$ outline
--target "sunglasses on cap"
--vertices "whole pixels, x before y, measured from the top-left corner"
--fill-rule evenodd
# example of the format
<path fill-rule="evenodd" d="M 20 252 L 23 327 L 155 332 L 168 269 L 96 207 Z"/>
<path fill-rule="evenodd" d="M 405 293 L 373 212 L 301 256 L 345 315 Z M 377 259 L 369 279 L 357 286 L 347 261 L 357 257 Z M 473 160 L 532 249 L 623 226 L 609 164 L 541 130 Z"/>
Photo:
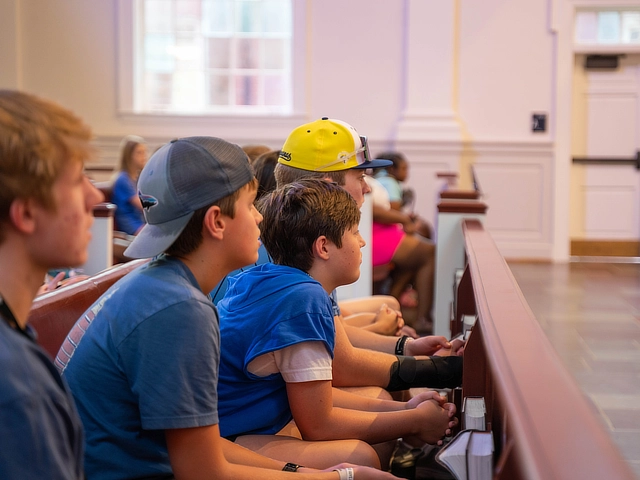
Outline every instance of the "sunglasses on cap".
<path fill-rule="evenodd" d="M 334 161 L 315 168 L 315 171 L 319 171 L 343 162 L 345 164 L 353 157 L 355 156 L 359 166 L 360 165 L 367 163 L 371 161 L 370 153 L 368 147 L 367 136 L 360 135 L 361 147 L 352 152 L 341 152 L 338 156 L 337 160 Z M 363 153 L 362 157 L 358 157 L 358 153 Z"/>

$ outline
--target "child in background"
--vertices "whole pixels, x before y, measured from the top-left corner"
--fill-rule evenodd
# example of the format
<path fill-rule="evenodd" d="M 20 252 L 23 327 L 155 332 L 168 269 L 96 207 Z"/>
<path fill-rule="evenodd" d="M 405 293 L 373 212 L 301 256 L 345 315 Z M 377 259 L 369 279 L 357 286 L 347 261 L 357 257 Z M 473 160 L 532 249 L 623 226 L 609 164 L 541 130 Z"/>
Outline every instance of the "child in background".
<path fill-rule="evenodd" d="M 114 182 L 111 201 L 117 206 L 115 214 L 115 230 L 124 232 L 129 235 L 136 235 L 144 224 L 143 207 L 138 196 L 137 183 L 140 173 L 147 161 L 147 151 L 144 139 L 136 136 L 126 136 L 121 143 L 121 152 L 119 170 Z"/>

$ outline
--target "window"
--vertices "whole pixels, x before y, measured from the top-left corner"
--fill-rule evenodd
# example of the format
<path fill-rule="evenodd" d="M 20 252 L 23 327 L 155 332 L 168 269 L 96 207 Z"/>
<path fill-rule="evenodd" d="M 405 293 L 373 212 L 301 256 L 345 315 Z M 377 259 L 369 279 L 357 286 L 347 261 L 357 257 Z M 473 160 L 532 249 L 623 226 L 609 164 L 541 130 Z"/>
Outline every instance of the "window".
<path fill-rule="evenodd" d="M 584 9 L 576 12 L 574 41 L 576 45 L 625 46 L 640 46 L 640 8 L 613 9 L 609 8 L 601 9 Z"/>
<path fill-rule="evenodd" d="M 292 0 L 131 0 L 131 43 L 133 50 L 129 56 L 122 46 L 119 51 L 132 65 L 130 82 L 133 86 L 121 99 L 121 106 L 136 113 L 167 113 L 201 115 L 216 114 L 290 114 L 293 110 L 293 10 Z M 126 88 L 126 72 L 120 83 Z"/>

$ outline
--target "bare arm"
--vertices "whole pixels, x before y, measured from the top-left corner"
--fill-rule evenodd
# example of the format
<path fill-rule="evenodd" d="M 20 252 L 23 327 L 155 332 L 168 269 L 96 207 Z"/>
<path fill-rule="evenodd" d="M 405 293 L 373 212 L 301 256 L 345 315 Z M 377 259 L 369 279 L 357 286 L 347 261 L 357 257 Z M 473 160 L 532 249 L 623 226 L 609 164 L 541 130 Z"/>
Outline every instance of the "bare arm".
<path fill-rule="evenodd" d="M 394 354 L 396 344 L 399 338 L 395 337 L 385 336 L 344 323 L 343 326 L 345 333 L 353 348 L 368 349 L 389 354 Z M 337 319 L 336 324 L 339 322 L 343 322 Z"/>
<path fill-rule="evenodd" d="M 389 384 L 391 367 L 397 360 L 395 356 L 380 352 L 361 348 L 355 348 L 351 343 L 346 333 L 345 328 L 357 330 L 363 333 L 391 341 L 395 348 L 396 339 L 368 332 L 356 327 L 345 327 L 340 317 L 334 317 L 336 332 L 336 339 L 334 351 L 333 372 L 333 385 L 338 387 L 367 386 L 376 386 L 384 388 Z"/>
<path fill-rule="evenodd" d="M 304 439 L 317 441 L 324 440 L 356 438 L 373 444 L 405 436 L 417 436 L 427 443 L 436 443 L 455 422 L 451 417 L 455 412 L 455 407 L 451 404 L 447 404 L 447 408 L 442 408 L 439 402 L 431 399 L 423 401 L 415 406 L 391 401 L 378 400 L 346 394 L 341 398 L 351 405 L 362 407 L 358 409 L 333 407 L 333 389 L 330 381 L 311 381 L 313 382 L 287 383 L 287 391 L 289 402 L 295 421 Z M 368 408 L 393 408 L 395 403 L 395 408 L 404 407 L 400 410 L 376 412 L 364 410 Z"/>
<path fill-rule="evenodd" d="M 353 348 L 373 350 L 390 354 L 395 354 L 395 348 L 398 341 L 398 337 L 394 337 L 384 336 L 346 324 L 344 324 L 343 328 Z M 410 356 L 428 356 L 436 354 L 442 355 L 446 352 L 439 353 L 439 349 L 449 349 L 453 346 L 442 336 L 427 336 L 416 339 L 409 340 L 405 344 L 404 354 Z M 454 354 L 460 354 L 463 352 L 457 353 L 464 344 L 463 342 L 456 342 L 453 349 Z"/>
<path fill-rule="evenodd" d="M 346 465 L 333 467 L 321 472 L 306 468 L 296 473 L 281 471 L 285 463 L 267 458 L 226 440 L 220 437 L 217 424 L 205 427 L 165 430 L 165 434 L 172 467 L 176 480 L 253 480 L 257 478 L 267 480 L 285 480 L 295 478 L 301 478 L 309 480 L 338 480 L 340 475 L 332 470 Z M 390 480 L 396 477 L 372 468 L 352 465 L 356 480 Z"/>
<path fill-rule="evenodd" d="M 394 336 L 404 325 L 404 320 L 400 313 L 383 305 L 379 312 L 366 312 L 358 313 L 343 317 L 344 324 L 360 328 L 379 335 Z"/>

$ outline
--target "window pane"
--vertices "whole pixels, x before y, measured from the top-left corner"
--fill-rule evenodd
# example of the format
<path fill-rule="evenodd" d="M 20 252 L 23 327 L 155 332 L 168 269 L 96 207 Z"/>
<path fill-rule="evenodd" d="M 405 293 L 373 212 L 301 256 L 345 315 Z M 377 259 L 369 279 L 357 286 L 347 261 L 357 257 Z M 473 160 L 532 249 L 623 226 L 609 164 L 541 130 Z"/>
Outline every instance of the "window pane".
<path fill-rule="evenodd" d="M 236 105 L 258 105 L 258 79 L 254 76 L 237 76 L 235 79 L 235 92 L 236 90 L 235 101 Z"/>
<path fill-rule="evenodd" d="M 222 76 L 220 75 L 211 75 L 209 79 L 209 105 L 227 105 L 230 103 L 229 96 L 229 79 L 227 75 Z"/>
<path fill-rule="evenodd" d="M 145 37 L 144 50 L 145 70 L 157 72 L 172 72 L 175 67 L 174 57 L 169 53 L 174 46 L 173 38 L 171 35 L 159 34 L 150 34 Z"/>
<path fill-rule="evenodd" d="M 233 33 L 233 0 L 205 0 L 203 3 L 203 31 L 208 35 L 221 35 Z"/>
<path fill-rule="evenodd" d="M 288 4 L 290 0 L 267 0 L 263 2 L 262 11 L 262 23 L 264 32 L 268 32 L 286 34 L 288 35 L 292 30 L 291 10 Z"/>
<path fill-rule="evenodd" d="M 201 25 L 201 12 L 200 8 L 201 4 L 200 0 L 179 0 L 176 4 L 176 12 L 175 16 L 176 24 L 176 30 L 179 32 L 195 33 L 200 31 Z"/>
<path fill-rule="evenodd" d="M 144 3 L 144 27 L 146 32 L 163 33 L 171 33 L 173 26 L 172 22 L 174 18 L 171 0 L 146 0 Z"/>
<path fill-rule="evenodd" d="M 620 43 L 620 17 L 619 12 L 611 11 L 598 12 L 598 43 L 608 44 L 609 43 Z"/>
<path fill-rule="evenodd" d="M 246 69 L 255 69 L 259 68 L 259 40 L 255 39 L 239 39 L 237 43 L 237 53 L 236 64 L 237 68 Z"/>
<path fill-rule="evenodd" d="M 174 74 L 173 93 L 172 106 L 180 111 L 187 112 L 199 110 L 204 102 L 203 88 L 202 81 L 202 77 L 199 72 L 193 71 L 179 71 Z"/>
<path fill-rule="evenodd" d="M 286 47 L 289 43 L 288 41 L 277 39 L 267 39 L 263 41 L 263 68 L 268 69 L 281 69 L 285 68 L 285 63 L 287 52 Z"/>
<path fill-rule="evenodd" d="M 622 17 L 622 43 L 640 43 L 640 12 L 623 12 Z"/>
<path fill-rule="evenodd" d="M 587 11 L 585 12 L 579 12 L 576 17 L 575 34 L 575 41 L 578 43 L 594 43 L 597 41 L 598 21 L 597 13 L 593 11 Z"/>
<path fill-rule="evenodd" d="M 283 76 L 266 75 L 264 79 L 264 86 L 265 90 L 264 95 L 264 105 L 285 105 L 289 102 L 286 96 L 286 88 L 289 84 Z"/>
<path fill-rule="evenodd" d="M 212 38 L 208 40 L 208 59 L 207 68 L 230 68 L 230 50 L 231 40 L 227 38 Z"/>
<path fill-rule="evenodd" d="M 170 54 L 174 56 L 176 60 L 176 70 L 197 70 L 201 69 L 203 64 L 202 59 L 202 48 L 198 38 L 191 36 L 177 36 L 175 45 L 169 49 Z"/>
<path fill-rule="evenodd" d="M 164 73 L 146 73 L 143 87 L 141 90 L 142 100 L 146 108 L 152 110 L 156 110 L 162 106 L 169 106 L 171 103 L 172 81 L 172 75 Z"/>
<path fill-rule="evenodd" d="M 261 32 L 260 17 L 260 2 L 252 0 L 240 0 L 236 2 L 236 30 L 239 32 Z"/>

